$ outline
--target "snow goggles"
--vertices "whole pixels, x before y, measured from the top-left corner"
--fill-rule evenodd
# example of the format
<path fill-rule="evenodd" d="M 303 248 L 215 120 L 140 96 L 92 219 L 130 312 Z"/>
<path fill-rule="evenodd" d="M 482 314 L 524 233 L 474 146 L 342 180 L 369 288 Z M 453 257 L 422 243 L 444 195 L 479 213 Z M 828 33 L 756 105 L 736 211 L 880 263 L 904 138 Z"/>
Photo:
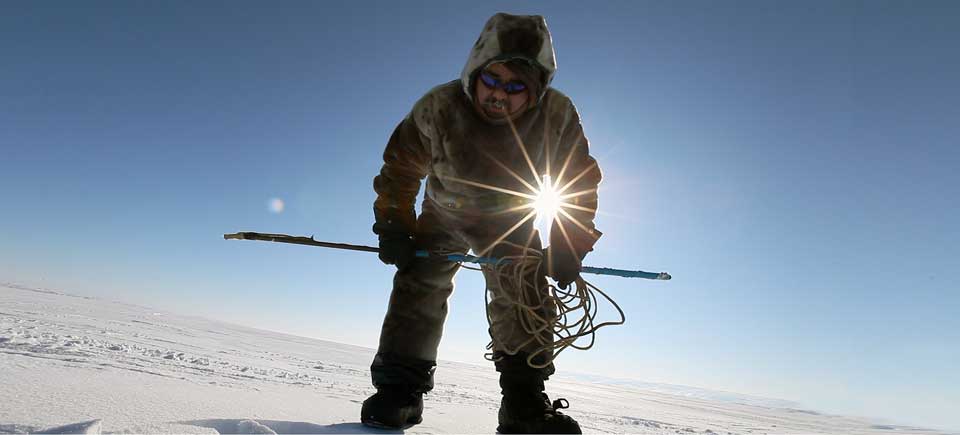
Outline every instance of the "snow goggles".
<path fill-rule="evenodd" d="M 515 80 L 514 81 L 504 82 L 491 76 L 484 72 L 480 72 L 480 77 L 481 81 L 488 89 L 501 89 L 508 94 L 517 94 L 527 90 L 527 86 L 523 82 Z"/>

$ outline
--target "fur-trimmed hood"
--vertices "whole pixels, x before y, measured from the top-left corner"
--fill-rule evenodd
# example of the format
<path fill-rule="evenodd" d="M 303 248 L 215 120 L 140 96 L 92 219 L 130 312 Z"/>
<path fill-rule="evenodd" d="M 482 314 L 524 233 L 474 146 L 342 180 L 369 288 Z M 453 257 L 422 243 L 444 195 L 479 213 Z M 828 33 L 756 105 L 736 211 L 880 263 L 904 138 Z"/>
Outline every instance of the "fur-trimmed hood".
<path fill-rule="evenodd" d="M 555 73 L 557 66 L 551 37 L 544 18 L 539 15 L 513 15 L 505 13 L 498 13 L 489 19 L 471 51 L 466 64 L 461 73 L 462 89 L 469 99 L 473 101 L 472 88 L 476 73 L 482 68 L 494 61 L 507 61 L 511 59 L 524 59 L 531 62 L 543 71 L 543 82 L 540 87 L 540 92 L 535 101 L 541 100 Z"/>

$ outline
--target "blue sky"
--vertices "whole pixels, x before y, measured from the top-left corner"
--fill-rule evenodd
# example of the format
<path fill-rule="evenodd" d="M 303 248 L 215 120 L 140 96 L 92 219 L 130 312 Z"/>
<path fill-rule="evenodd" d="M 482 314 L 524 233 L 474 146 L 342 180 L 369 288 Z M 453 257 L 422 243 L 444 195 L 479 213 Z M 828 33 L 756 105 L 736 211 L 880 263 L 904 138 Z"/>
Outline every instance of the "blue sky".
<path fill-rule="evenodd" d="M 960 155 L 959 4 L 947 1 L 739 2 L 444 2 L 413 4 L 386 2 L 7 2 L 0 9 L 0 196 L 0 280 L 51 287 L 343 342 L 375 346 L 393 272 L 370 254 L 254 242 L 223 241 L 222 233 L 244 230 L 310 235 L 333 241 L 375 245 L 371 227 L 372 181 L 391 130 L 424 91 L 457 77 L 485 20 L 496 11 L 544 14 L 553 35 L 559 66 L 553 85 L 573 98 L 605 176 L 597 225 L 605 234 L 586 264 L 672 272 L 671 283 L 590 277 L 617 300 L 627 313 L 627 325 L 601 330 L 594 350 L 563 353 L 557 367 L 566 370 L 705 387 L 796 400 L 808 408 L 945 428 L 960 428 L 955 412 L 960 400 L 960 298 L 955 272 L 960 269 Z M 481 278 L 465 270 L 458 275 L 440 358 L 477 362 L 487 341 Z M 273 197 L 285 201 L 283 213 L 270 212 Z"/>

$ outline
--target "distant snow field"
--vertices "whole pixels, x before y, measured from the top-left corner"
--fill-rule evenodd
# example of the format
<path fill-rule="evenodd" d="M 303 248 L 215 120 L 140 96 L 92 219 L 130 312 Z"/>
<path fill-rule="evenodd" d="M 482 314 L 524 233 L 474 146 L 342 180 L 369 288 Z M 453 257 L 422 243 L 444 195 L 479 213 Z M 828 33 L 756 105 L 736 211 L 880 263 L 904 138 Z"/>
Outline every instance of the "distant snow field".
<path fill-rule="evenodd" d="M 394 433 L 366 428 L 358 422 L 360 403 L 374 391 L 369 379 L 369 364 L 375 351 L 371 349 L 253 329 L 221 322 L 150 310 L 142 307 L 0 283 L 0 433 L 44 432 L 49 433 L 230 433 L 259 434 L 284 433 Z M 587 433 L 700 434 L 940 434 L 934 430 L 887 425 L 856 418 L 827 415 L 791 408 L 788 403 L 682 387 L 586 377 L 556 377 L 547 384 L 551 398 L 566 397 L 572 405 L 569 411 Z M 424 423 L 408 429 L 407 433 L 494 433 L 500 393 L 494 368 L 441 361 L 436 377 L 436 389 L 425 397 Z"/>

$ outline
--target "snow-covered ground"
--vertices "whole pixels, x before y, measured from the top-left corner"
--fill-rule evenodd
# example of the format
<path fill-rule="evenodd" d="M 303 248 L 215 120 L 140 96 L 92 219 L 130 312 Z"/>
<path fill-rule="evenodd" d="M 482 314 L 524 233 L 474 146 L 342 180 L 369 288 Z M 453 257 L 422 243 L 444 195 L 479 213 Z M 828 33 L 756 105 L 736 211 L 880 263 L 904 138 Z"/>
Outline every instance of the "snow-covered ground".
<path fill-rule="evenodd" d="M 155 311 L 142 307 L 0 283 L 0 433 L 48 431 L 55 433 L 99 432 L 152 433 L 392 433 L 364 428 L 358 421 L 360 402 L 372 392 L 368 369 L 373 353 L 371 349 L 253 329 L 216 321 Z M 669 434 L 829 433 L 834 434 L 940 434 L 933 430 L 887 425 L 862 419 L 821 414 L 789 407 L 790 403 L 682 387 L 598 378 L 557 376 L 547 384 L 551 397 L 566 397 L 573 406 L 567 411 L 579 421 L 585 432 Z M 497 377 L 492 367 L 441 361 L 435 390 L 426 396 L 425 422 L 406 431 L 410 433 L 494 433 L 499 399 Z"/>

